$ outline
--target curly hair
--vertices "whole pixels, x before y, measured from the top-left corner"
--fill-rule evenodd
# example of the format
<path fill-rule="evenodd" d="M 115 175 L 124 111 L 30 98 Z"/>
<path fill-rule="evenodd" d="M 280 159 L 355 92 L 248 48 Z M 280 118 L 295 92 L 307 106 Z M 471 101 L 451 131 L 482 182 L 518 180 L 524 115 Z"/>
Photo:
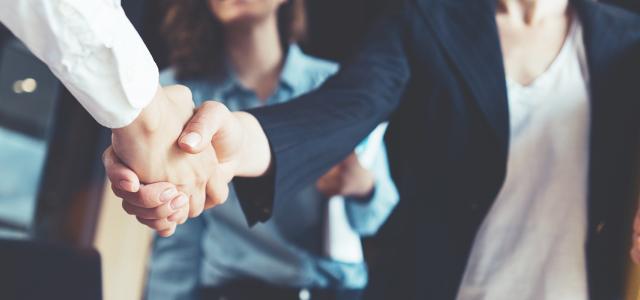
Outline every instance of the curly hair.
<path fill-rule="evenodd" d="M 161 31 L 168 45 L 169 61 L 176 71 L 176 77 L 182 79 L 199 78 L 209 76 L 223 63 L 224 52 L 222 26 L 211 12 L 208 5 L 207 0 L 170 0 L 165 3 L 165 13 L 161 27 Z M 282 44 L 284 49 L 291 43 L 304 39 L 306 34 L 306 18 L 304 0 L 289 0 L 278 9 L 278 27 Z"/>

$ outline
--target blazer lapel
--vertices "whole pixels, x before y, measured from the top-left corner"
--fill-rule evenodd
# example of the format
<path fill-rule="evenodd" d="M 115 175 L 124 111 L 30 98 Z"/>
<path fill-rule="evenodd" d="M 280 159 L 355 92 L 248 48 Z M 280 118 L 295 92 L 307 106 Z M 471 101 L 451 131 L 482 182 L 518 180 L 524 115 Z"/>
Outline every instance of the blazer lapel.
<path fill-rule="evenodd" d="M 584 41 L 590 77 L 591 101 L 593 106 L 597 106 L 612 96 L 607 94 L 607 88 L 611 83 L 612 79 L 621 66 L 629 63 L 628 58 L 637 57 L 637 53 L 632 53 L 640 48 L 640 36 L 637 29 L 640 23 L 631 23 L 629 16 L 623 14 L 631 14 L 620 10 L 614 10 L 610 7 L 606 9 L 605 5 L 597 3 L 593 0 L 571 0 L 583 27 Z M 598 112 L 597 108 L 592 110 L 594 114 Z"/>
<path fill-rule="evenodd" d="M 612 131 L 623 137 L 627 134 L 610 116 L 616 115 L 616 120 L 626 120 L 624 109 L 629 101 L 636 101 L 626 88 L 634 83 L 626 83 L 620 84 L 620 81 L 631 78 L 620 78 L 621 67 L 636 61 L 631 61 L 627 58 L 638 55 L 631 52 L 638 40 L 636 27 L 630 27 L 628 22 L 623 21 L 614 14 L 606 13 L 602 5 L 590 0 L 571 0 L 583 27 L 584 41 L 590 77 L 591 111 L 591 147 L 590 176 L 589 219 L 591 225 L 601 221 L 613 207 L 611 203 L 601 200 L 609 197 L 608 193 L 600 189 L 602 182 L 606 182 L 618 174 L 624 174 L 623 170 L 607 171 L 609 159 L 621 154 L 611 149 Z M 628 141 L 635 137 L 629 136 Z M 626 77 L 634 75 L 623 75 Z"/>
<path fill-rule="evenodd" d="M 611 20 L 599 10 L 594 1 L 588 0 L 572 0 L 571 2 L 577 13 L 583 27 L 585 48 L 586 50 L 589 72 L 591 77 L 592 98 L 597 98 L 599 89 L 598 84 L 604 81 L 598 79 L 598 75 L 603 74 L 611 59 L 615 57 L 615 53 L 617 49 L 616 45 L 622 44 L 620 35 L 611 32 L 620 32 L 619 28 L 616 28 L 616 24 L 612 24 Z M 591 99 L 593 101 L 598 99 Z"/>
<path fill-rule="evenodd" d="M 435 32 L 455 67 L 466 83 L 478 106 L 495 132 L 503 154 L 507 154 L 509 141 L 509 119 L 505 77 L 501 48 L 495 20 L 495 0 L 449 0 L 445 1 L 418 1 L 422 13 Z"/>

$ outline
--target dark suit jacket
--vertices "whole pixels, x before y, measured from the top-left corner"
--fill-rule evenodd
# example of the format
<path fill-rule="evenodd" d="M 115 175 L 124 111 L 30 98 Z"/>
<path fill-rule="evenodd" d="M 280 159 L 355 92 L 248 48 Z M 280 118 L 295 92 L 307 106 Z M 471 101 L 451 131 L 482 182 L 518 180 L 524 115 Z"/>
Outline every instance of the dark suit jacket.
<path fill-rule="evenodd" d="M 340 72 L 317 91 L 289 103 L 250 111 L 261 123 L 269 139 L 274 159 L 273 171 L 267 176 L 256 179 L 236 179 L 235 183 L 246 215 L 250 223 L 268 218 L 272 201 L 291 196 L 300 188 L 309 184 L 345 156 L 379 123 L 388 119 L 390 123 L 386 138 L 392 174 L 401 195 L 401 203 L 396 213 L 402 220 L 394 225 L 398 256 L 391 262 L 387 282 L 391 293 L 381 299 L 454 299 L 476 234 L 504 181 L 509 143 L 509 119 L 504 69 L 495 19 L 495 0 L 409 0 L 402 3 L 374 28 L 361 50 Z M 592 107 L 588 212 L 588 239 L 587 246 L 589 291 L 592 299 L 614 299 L 623 293 L 624 276 L 628 253 L 626 241 L 630 231 L 629 217 L 633 210 L 640 96 L 640 17 L 624 11 L 588 0 L 573 0 L 572 4 L 582 22 L 591 80 L 590 87 Z"/>
<path fill-rule="evenodd" d="M 637 13 L 640 12 L 640 1 L 638 0 L 604 0 L 603 2 L 609 3 L 621 6 L 622 7 L 628 9 Z"/>

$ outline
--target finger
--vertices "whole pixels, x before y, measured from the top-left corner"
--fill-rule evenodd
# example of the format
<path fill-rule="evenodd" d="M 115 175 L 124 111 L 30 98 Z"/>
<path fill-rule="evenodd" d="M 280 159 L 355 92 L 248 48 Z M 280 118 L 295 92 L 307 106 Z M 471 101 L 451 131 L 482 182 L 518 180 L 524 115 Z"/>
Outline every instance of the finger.
<path fill-rule="evenodd" d="M 184 207 L 179 210 L 171 215 L 167 218 L 168 221 L 177 223 L 178 224 L 183 224 L 188 218 L 189 211 L 188 207 Z"/>
<path fill-rule="evenodd" d="M 175 200 L 171 202 L 152 208 L 144 208 L 133 205 L 126 201 L 123 201 L 122 204 L 123 209 L 129 214 L 146 219 L 161 219 L 166 218 L 172 214 L 177 211 L 182 207 L 176 207 L 172 206 Z M 175 199 L 183 199 L 184 204 L 183 207 L 187 202 L 187 197 L 182 194 Z"/>
<path fill-rule="evenodd" d="M 174 224 L 172 227 L 172 228 L 166 230 L 160 231 L 158 233 L 159 236 L 164 237 L 169 237 L 174 234 L 176 229 L 176 225 Z"/>
<path fill-rule="evenodd" d="M 128 197 L 123 197 L 123 199 L 132 205 L 143 208 L 152 208 L 160 206 L 175 199 L 180 194 L 176 186 L 167 182 L 157 182 L 159 183 L 150 184 L 140 187 L 138 192 L 134 194 L 136 195 L 124 194 Z"/>
<path fill-rule="evenodd" d="M 205 201 L 206 201 L 206 197 L 204 192 L 201 192 L 197 193 L 193 193 L 189 202 L 189 212 L 188 214 L 189 218 L 193 218 L 197 217 L 201 214 L 204 209 Z"/>
<path fill-rule="evenodd" d="M 140 217 L 136 217 L 138 221 L 139 222 L 157 231 L 162 231 L 170 229 L 175 225 L 175 222 L 171 221 L 167 219 L 145 219 Z"/>
<path fill-rule="evenodd" d="M 207 146 L 211 145 L 214 136 L 231 115 L 227 107 L 221 103 L 214 101 L 206 101 L 200 106 L 186 126 L 179 140 L 180 147 L 186 152 L 196 154 L 204 150 Z"/>
<path fill-rule="evenodd" d="M 110 181 L 114 184 L 113 188 L 122 190 L 128 192 L 137 192 L 140 186 L 140 182 L 138 176 L 131 170 L 123 165 L 113 151 L 111 146 L 105 150 L 102 158 L 106 173 Z"/>
<path fill-rule="evenodd" d="M 112 183 L 111 184 L 111 188 L 113 192 L 117 197 L 121 199 L 129 202 L 133 201 L 137 201 L 138 194 L 136 193 L 127 192 L 121 189 L 116 185 Z"/>
<path fill-rule="evenodd" d="M 182 218 L 176 221 L 177 224 L 181 225 L 187 222 L 189 218 L 188 217 L 188 211 L 187 211 Z"/>

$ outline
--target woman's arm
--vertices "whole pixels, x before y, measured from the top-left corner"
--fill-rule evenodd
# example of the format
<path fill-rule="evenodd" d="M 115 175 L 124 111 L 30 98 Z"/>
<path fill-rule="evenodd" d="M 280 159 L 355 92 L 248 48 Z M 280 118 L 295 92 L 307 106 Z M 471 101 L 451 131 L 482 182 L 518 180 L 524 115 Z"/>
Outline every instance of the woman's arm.
<path fill-rule="evenodd" d="M 216 184 L 208 186 L 207 192 L 221 198 L 226 195 L 226 185 L 233 178 L 241 205 L 250 224 L 269 219 L 273 202 L 280 198 L 292 197 L 299 189 L 312 183 L 351 152 L 360 141 L 379 124 L 386 120 L 398 105 L 410 76 L 407 54 L 410 14 L 418 9 L 412 8 L 414 1 L 404 1 L 372 29 L 360 52 L 335 75 L 316 91 L 286 103 L 243 112 L 230 113 L 222 103 L 212 102 L 200 109 L 185 128 L 179 144 L 186 152 L 197 153 L 212 143 L 220 163 L 209 166 L 214 174 L 218 174 Z M 158 200 L 138 195 L 129 195 L 134 201 L 149 202 Z M 132 175 L 131 180 L 138 180 Z"/>
<path fill-rule="evenodd" d="M 248 111 L 257 119 L 269 142 L 272 155 L 270 172 L 265 176 L 256 179 L 238 178 L 234 181 L 240 202 L 250 223 L 266 220 L 270 215 L 272 205 L 277 199 L 291 197 L 301 188 L 312 183 L 329 169 L 352 151 L 356 145 L 360 141 L 380 123 L 386 120 L 399 104 L 410 75 L 409 65 L 407 59 L 407 48 L 410 21 L 413 1 L 406 1 L 404 5 L 396 9 L 387 17 L 376 25 L 365 40 L 363 47 L 351 61 L 343 65 L 339 73 L 331 78 L 317 90 L 294 101 Z"/>

